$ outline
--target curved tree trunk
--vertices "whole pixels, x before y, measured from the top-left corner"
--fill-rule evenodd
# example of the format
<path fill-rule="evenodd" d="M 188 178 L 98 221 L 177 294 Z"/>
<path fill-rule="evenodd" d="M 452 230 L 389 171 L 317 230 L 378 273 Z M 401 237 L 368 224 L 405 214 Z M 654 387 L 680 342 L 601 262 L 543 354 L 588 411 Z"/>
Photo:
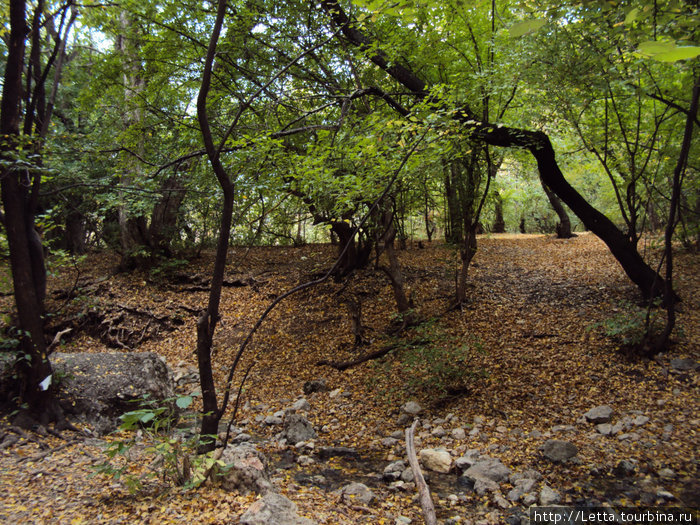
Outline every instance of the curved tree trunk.
<path fill-rule="evenodd" d="M 544 132 L 526 130 L 504 126 L 497 126 L 483 121 L 467 106 L 454 109 L 453 117 L 461 123 L 473 138 L 493 146 L 522 148 L 529 150 L 536 160 L 542 181 L 576 214 L 586 228 L 603 240 L 628 276 L 637 286 L 646 299 L 664 293 L 664 279 L 645 262 L 634 244 L 617 228 L 613 222 L 587 202 L 566 180 L 557 163 L 555 153 L 549 138 Z M 428 95 L 427 85 L 410 68 L 391 61 L 372 39 L 359 30 L 354 20 L 350 19 L 336 0 L 321 0 L 321 6 L 342 30 L 343 35 L 353 44 L 367 51 L 370 60 L 409 90 L 419 99 L 425 99 Z"/>

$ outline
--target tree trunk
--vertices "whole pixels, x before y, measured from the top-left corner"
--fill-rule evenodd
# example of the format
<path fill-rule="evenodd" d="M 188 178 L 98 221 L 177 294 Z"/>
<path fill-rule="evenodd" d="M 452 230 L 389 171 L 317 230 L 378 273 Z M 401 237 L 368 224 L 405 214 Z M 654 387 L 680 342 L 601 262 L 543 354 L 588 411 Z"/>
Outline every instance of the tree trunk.
<path fill-rule="evenodd" d="M 412 304 L 405 291 L 404 282 L 399 261 L 394 246 L 394 242 L 396 235 L 393 213 L 390 208 L 379 212 L 380 216 L 380 224 L 383 232 L 377 244 L 377 248 L 378 254 L 386 253 L 390 265 L 380 267 L 387 275 L 391 283 L 398 313 L 402 315 L 408 313 L 412 308 Z"/>
<path fill-rule="evenodd" d="M 177 225 L 181 206 L 185 195 L 184 186 L 177 175 L 173 175 L 164 181 L 160 191 L 162 195 L 158 202 L 154 205 L 149 228 L 149 244 L 154 254 L 169 257 L 171 254 L 171 244 L 178 230 Z"/>
<path fill-rule="evenodd" d="M 461 214 L 461 208 L 459 204 L 458 187 L 458 182 L 455 177 L 453 165 L 449 163 L 445 163 L 444 168 L 444 179 L 445 197 L 447 209 L 447 214 L 445 228 L 445 241 L 450 244 L 459 244 L 463 238 L 463 226 Z"/>
<path fill-rule="evenodd" d="M 505 233 L 505 223 L 503 213 L 503 201 L 502 197 L 498 191 L 493 191 L 494 201 L 494 210 L 495 216 L 491 231 L 494 233 Z"/>
<path fill-rule="evenodd" d="M 555 228 L 557 234 L 557 238 L 569 238 L 573 237 L 571 229 L 571 223 L 568 215 L 561 201 L 540 177 L 541 185 L 553 209 L 557 215 L 559 220 Z"/>

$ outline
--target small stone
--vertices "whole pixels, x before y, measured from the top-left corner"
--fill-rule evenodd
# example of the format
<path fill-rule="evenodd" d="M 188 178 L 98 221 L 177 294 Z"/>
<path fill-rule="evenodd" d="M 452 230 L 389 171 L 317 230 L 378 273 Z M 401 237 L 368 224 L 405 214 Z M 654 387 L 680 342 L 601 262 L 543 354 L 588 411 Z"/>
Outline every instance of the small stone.
<path fill-rule="evenodd" d="M 614 412 L 612 408 L 606 405 L 604 405 L 593 408 L 584 414 L 585 417 L 589 422 L 598 424 L 603 423 L 609 423 L 613 416 Z"/>
<path fill-rule="evenodd" d="M 478 436 L 480 433 L 479 429 L 476 427 L 469 432 L 469 436 L 474 437 Z"/>
<path fill-rule="evenodd" d="M 464 429 L 460 427 L 451 430 L 451 435 L 454 439 L 458 440 L 462 440 L 466 439 L 466 434 Z"/>
<path fill-rule="evenodd" d="M 537 497 L 535 494 L 529 493 L 530 494 L 525 494 L 523 497 L 522 502 L 527 508 L 537 502 Z"/>
<path fill-rule="evenodd" d="M 300 455 L 297 459 L 297 463 L 302 466 L 307 466 L 315 463 L 315 460 L 309 456 L 305 455 Z"/>
<path fill-rule="evenodd" d="M 401 480 L 405 482 L 413 482 L 414 480 L 414 474 L 412 468 L 408 467 L 402 472 L 401 476 Z"/>
<path fill-rule="evenodd" d="M 294 410 L 297 411 L 301 410 L 302 411 L 306 411 L 310 410 L 311 407 L 309 403 L 305 398 L 302 398 L 298 400 L 290 407 Z"/>
<path fill-rule="evenodd" d="M 277 416 L 271 415 L 264 418 L 264 423 L 269 426 L 277 425 L 281 425 L 283 422 L 282 418 Z"/>
<path fill-rule="evenodd" d="M 493 499 L 497 506 L 503 509 L 509 508 L 511 506 L 510 504 L 503 496 L 500 492 L 496 492 L 493 496 Z"/>
<path fill-rule="evenodd" d="M 613 474 L 619 477 L 628 477 L 634 474 L 637 469 L 637 462 L 633 460 L 620 460 L 613 470 Z"/>
<path fill-rule="evenodd" d="M 574 444 L 567 441 L 557 440 L 547 440 L 542 447 L 542 454 L 548 459 L 553 462 L 564 462 L 574 457 L 578 454 L 578 449 Z"/>
<path fill-rule="evenodd" d="M 465 452 L 464 455 L 457 459 L 454 464 L 455 468 L 459 471 L 465 471 L 476 463 L 481 454 L 478 449 L 470 449 Z"/>
<path fill-rule="evenodd" d="M 343 500 L 350 502 L 354 501 L 359 502 L 364 505 L 368 505 L 374 501 L 376 497 L 374 493 L 365 485 L 361 483 L 353 482 L 343 487 L 335 492 L 340 494 Z"/>
<path fill-rule="evenodd" d="M 473 490 L 480 496 L 484 495 L 488 492 L 494 491 L 499 489 L 499 484 L 489 479 L 481 478 L 474 481 L 474 486 Z M 466 477 L 465 475 L 461 477 Z"/>
<path fill-rule="evenodd" d="M 329 393 L 329 397 L 332 399 L 333 399 L 339 396 L 342 391 L 342 389 L 340 388 L 338 388 L 333 390 Z"/>
<path fill-rule="evenodd" d="M 406 468 L 405 462 L 400 460 L 391 463 L 384 468 L 383 475 L 383 479 L 390 481 L 395 481 L 399 479 Z"/>
<path fill-rule="evenodd" d="M 452 464 L 452 458 L 449 452 L 443 448 L 436 449 L 422 449 L 419 454 L 421 463 L 425 466 L 425 468 L 436 472 L 447 473 L 450 471 Z"/>
<path fill-rule="evenodd" d="M 398 516 L 395 520 L 395 525 L 410 525 L 413 521 L 409 518 L 404 516 Z"/>
<path fill-rule="evenodd" d="M 444 437 L 446 435 L 446 431 L 444 430 L 442 426 L 438 426 L 431 431 L 431 435 L 435 437 L 440 438 Z"/>
<path fill-rule="evenodd" d="M 465 471 L 463 475 L 474 480 L 485 479 L 499 483 L 507 480 L 512 471 L 509 468 L 502 464 L 500 460 L 486 456 L 481 458 L 473 465 Z"/>
<path fill-rule="evenodd" d="M 561 500 L 561 495 L 550 487 L 546 485 L 542 487 L 539 496 L 539 501 L 541 506 L 550 506 L 559 503 Z"/>
<path fill-rule="evenodd" d="M 544 435 L 539 430 L 535 429 L 536 430 L 532 430 L 528 435 L 530 438 L 534 439 L 538 439 L 542 437 Z"/>
<path fill-rule="evenodd" d="M 503 426 L 501 425 L 496 427 L 496 432 L 503 434 L 507 433 L 508 430 L 506 426 Z"/>
<path fill-rule="evenodd" d="M 397 440 L 402 440 L 404 437 L 404 433 L 400 430 L 399 430 L 392 432 L 393 433 L 389 436 Z"/>
<path fill-rule="evenodd" d="M 663 499 L 668 500 L 674 500 L 676 499 L 674 495 L 668 491 L 667 491 L 663 489 L 659 489 L 656 493 L 656 496 Z"/>
<path fill-rule="evenodd" d="M 664 479 L 674 479 L 676 476 L 676 474 L 672 469 L 668 468 L 663 468 L 658 471 L 659 478 L 660 477 Z"/>
<path fill-rule="evenodd" d="M 423 410 L 421 406 L 417 402 L 413 401 L 410 401 L 403 405 L 402 409 L 404 413 L 411 415 L 416 415 L 420 414 Z"/>
<path fill-rule="evenodd" d="M 636 426 L 641 426 L 645 424 L 649 421 L 649 417 L 641 415 L 639 415 L 634 418 L 633 423 Z"/>
<path fill-rule="evenodd" d="M 611 424 L 607 423 L 602 423 L 595 426 L 597 432 L 605 436 L 608 436 L 612 434 L 612 430 L 613 428 Z"/>
<path fill-rule="evenodd" d="M 384 438 L 381 440 L 381 444 L 386 447 L 392 447 L 398 443 L 398 440 L 392 437 L 386 437 L 388 438 Z"/>

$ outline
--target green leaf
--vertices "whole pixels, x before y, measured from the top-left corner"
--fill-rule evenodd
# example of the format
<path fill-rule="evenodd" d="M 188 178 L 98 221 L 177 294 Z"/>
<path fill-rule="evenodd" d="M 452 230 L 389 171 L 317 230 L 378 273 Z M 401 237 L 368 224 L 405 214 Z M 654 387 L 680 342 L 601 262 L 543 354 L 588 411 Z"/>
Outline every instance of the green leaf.
<path fill-rule="evenodd" d="M 673 51 L 676 47 L 674 42 L 647 41 L 639 44 L 637 51 L 645 55 L 652 56 L 658 54 L 665 53 Z"/>
<path fill-rule="evenodd" d="M 687 46 L 685 47 L 678 47 L 671 51 L 663 53 L 656 54 L 652 56 L 653 59 L 665 62 L 672 62 L 694 58 L 700 55 L 700 47 L 696 46 Z"/>
<path fill-rule="evenodd" d="M 190 396 L 183 396 L 177 398 L 176 403 L 177 407 L 181 409 L 185 409 L 191 405 L 194 399 Z"/>
<path fill-rule="evenodd" d="M 627 14 L 625 18 L 624 23 L 626 25 L 630 25 L 637 19 L 639 12 L 638 8 L 632 8 Z"/>
<path fill-rule="evenodd" d="M 523 36 L 534 32 L 540 29 L 547 21 L 543 19 L 532 19 L 517 23 L 510 27 L 509 34 L 511 38 L 515 38 Z"/>

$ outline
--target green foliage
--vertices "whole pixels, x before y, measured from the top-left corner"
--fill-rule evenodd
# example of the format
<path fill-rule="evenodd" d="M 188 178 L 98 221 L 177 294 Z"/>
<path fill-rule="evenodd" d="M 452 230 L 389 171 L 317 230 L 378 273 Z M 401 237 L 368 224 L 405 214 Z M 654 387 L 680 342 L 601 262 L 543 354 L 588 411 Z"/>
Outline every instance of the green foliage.
<path fill-rule="evenodd" d="M 473 386 L 475 380 L 486 375 L 484 370 L 475 368 L 474 363 L 476 355 L 486 353 L 479 341 L 456 336 L 446 333 L 438 320 L 432 319 L 416 327 L 411 333 L 411 337 L 397 341 L 398 350 L 397 359 L 392 362 L 386 361 L 373 366 L 389 368 L 395 366 L 399 374 L 406 378 L 405 387 L 411 394 L 422 392 L 432 395 L 440 395 L 465 392 Z M 384 391 L 385 395 L 392 398 L 399 392 L 393 391 Z M 377 377 L 382 377 L 378 372 Z M 382 391 L 381 386 L 377 390 Z"/>
<path fill-rule="evenodd" d="M 160 405 L 146 399 L 141 400 L 140 408 L 120 415 L 121 424 L 117 432 L 117 436 L 105 449 L 107 460 L 95 466 L 95 474 L 101 474 L 123 482 L 131 493 L 142 490 L 144 481 L 159 478 L 188 490 L 196 488 L 212 476 L 226 473 L 227 465 L 215 456 L 215 452 L 204 454 L 197 454 L 199 446 L 204 442 L 215 438 L 215 436 L 190 435 L 191 428 L 195 428 L 195 420 L 189 428 L 183 428 L 182 424 L 175 425 L 183 418 L 178 418 L 172 407 L 172 402 L 181 410 L 187 409 L 193 402 L 192 396 L 182 396 L 175 398 L 167 399 Z M 149 457 L 151 461 L 147 471 L 137 475 L 133 473 L 135 466 L 143 464 L 144 456 Z M 195 416 L 187 416 L 184 421 L 193 420 Z"/>
<path fill-rule="evenodd" d="M 608 337 L 621 346 L 631 348 L 640 346 L 646 341 L 650 340 L 663 331 L 665 324 L 664 312 L 657 303 L 650 309 L 640 307 L 627 302 L 619 304 L 619 312 L 600 322 L 590 325 L 588 329 L 599 329 Z"/>

